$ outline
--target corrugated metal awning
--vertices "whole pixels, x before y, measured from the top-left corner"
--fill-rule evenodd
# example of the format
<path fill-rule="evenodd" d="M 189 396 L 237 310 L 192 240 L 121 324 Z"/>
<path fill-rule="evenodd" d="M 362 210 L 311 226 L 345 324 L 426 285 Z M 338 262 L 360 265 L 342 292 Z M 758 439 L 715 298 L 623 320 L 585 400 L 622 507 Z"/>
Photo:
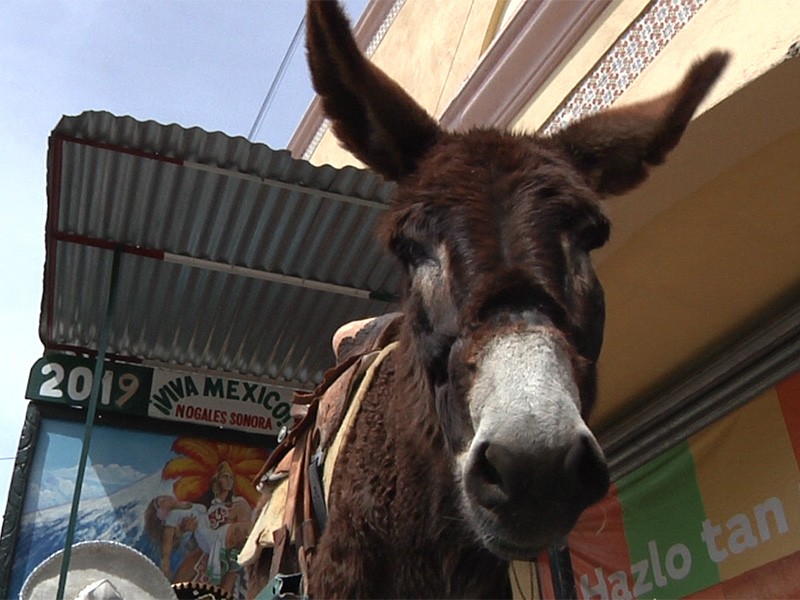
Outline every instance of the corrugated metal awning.
<path fill-rule="evenodd" d="M 393 188 L 371 172 L 350 168 L 317 167 L 243 138 L 115 116 L 104 112 L 89 112 L 62 119 L 51 134 L 48 161 L 47 254 L 39 336 L 47 349 L 95 353 L 103 318 L 114 247 L 123 248 L 116 312 L 110 331 L 109 355 L 158 365 L 212 372 L 229 372 L 299 388 L 310 388 L 332 364 L 331 336 L 342 323 L 395 310 L 401 271 L 374 239 L 374 229 Z"/>

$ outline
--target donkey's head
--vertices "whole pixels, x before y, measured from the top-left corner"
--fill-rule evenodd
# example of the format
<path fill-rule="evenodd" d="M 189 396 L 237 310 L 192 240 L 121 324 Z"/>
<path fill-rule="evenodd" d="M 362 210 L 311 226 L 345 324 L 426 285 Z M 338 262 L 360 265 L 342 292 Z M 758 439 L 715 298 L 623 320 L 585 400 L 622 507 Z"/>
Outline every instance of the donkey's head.
<path fill-rule="evenodd" d="M 585 421 L 595 401 L 596 363 L 602 342 L 604 318 L 603 294 L 589 259 L 590 251 L 606 243 L 610 225 L 600 209 L 599 198 L 628 191 L 645 179 L 649 166 L 659 164 L 678 141 L 691 116 L 726 63 L 727 54 L 715 53 L 693 67 L 677 90 L 653 101 L 589 117 L 548 138 L 478 129 L 463 133 L 444 132 L 401 88 L 362 56 L 352 39 L 346 19 L 335 2 L 311 2 L 308 17 L 308 51 L 313 80 L 337 136 L 351 153 L 399 185 L 384 227 L 385 241 L 407 271 L 404 310 L 415 341 L 417 358 L 426 373 L 458 483 L 464 517 L 486 548 L 504 558 L 529 557 L 570 530 L 582 510 L 605 495 L 610 479 L 603 454 Z"/>

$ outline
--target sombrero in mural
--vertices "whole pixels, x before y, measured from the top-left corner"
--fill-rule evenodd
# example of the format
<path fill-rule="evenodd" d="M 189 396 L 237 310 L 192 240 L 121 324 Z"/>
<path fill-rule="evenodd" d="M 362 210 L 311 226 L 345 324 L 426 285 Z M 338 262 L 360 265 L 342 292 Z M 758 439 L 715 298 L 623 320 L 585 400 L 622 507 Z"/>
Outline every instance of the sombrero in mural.
<path fill-rule="evenodd" d="M 155 564 L 143 554 L 126 545 L 110 541 L 89 541 L 75 544 L 72 548 L 68 575 L 64 595 L 65 599 L 74 600 L 163 600 L 177 598 L 169 581 Z M 33 570 L 24 583 L 20 595 L 20 600 L 51 600 L 56 597 L 61 569 L 63 549 L 47 558 Z"/>

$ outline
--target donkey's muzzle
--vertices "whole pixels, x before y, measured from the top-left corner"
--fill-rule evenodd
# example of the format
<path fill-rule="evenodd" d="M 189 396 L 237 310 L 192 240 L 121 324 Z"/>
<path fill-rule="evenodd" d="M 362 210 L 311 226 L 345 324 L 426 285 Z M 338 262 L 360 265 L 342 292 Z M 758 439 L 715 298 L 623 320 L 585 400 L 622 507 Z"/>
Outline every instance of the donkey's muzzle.
<path fill-rule="evenodd" d="M 474 450 L 464 478 L 465 491 L 474 503 L 478 513 L 483 513 L 489 549 L 509 558 L 527 558 L 568 533 L 584 509 L 604 497 L 610 485 L 609 471 L 603 453 L 589 432 L 579 435 L 570 446 L 544 456 L 498 443 L 484 443 Z"/>
<path fill-rule="evenodd" d="M 511 513 L 530 512 L 530 507 L 547 504 L 547 499 L 552 499 L 555 504 L 574 507 L 579 512 L 600 499 L 605 495 L 610 484 L 609 472 L 603 454 L 592 437 L 587 434 L 582 436 L 560 456 L 553 460 L 546 460 L 522 451 L 518 451 L 498 443 L 486 443 L 479 448 L 467 474 L 466 487 L 483 507 L 498 513 L 507 512 Z"/>
<path fill-rule="evenodd" d="M 602 450 L 580 414 L 580 399 L 570 354 L 562 336 L 547 329 L 533 327 L 497 336 L 485 345 L 479 357 L 477 371 L 469 396 L 470 413 L 475 433 L 469 448 L 459 458 L 464 506 L 467 518 L 488 549 L 505 558 L 527 558 L 569 533 L 583 510 L 604 496 L 610 485 L 609 471 Z"/>

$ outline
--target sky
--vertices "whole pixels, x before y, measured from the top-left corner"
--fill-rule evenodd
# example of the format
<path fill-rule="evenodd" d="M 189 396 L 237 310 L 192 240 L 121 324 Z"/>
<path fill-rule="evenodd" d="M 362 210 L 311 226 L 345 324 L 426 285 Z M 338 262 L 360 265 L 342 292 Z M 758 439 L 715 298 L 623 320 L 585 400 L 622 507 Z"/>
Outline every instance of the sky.
<path fill-rule="evenodd" d="M 116 115 L 223 132 L 247 137 L 305 11 L 302 0 L 0 0 L 0 285 L 0 501 L 4 509 L 27 404 L 25 391 L 29 370 L 44 350 L 37 333 L 45 256 L 44 235 L 46 208 L 46 162 L 48 137 L 62 115 L 75 115 L 87 110 L 106 110 Z M 278 150 L 285 147 L 313 96 L 304 61 L 304 48 L 298 45 L 255 140 Z M 355 24 L 368 0 L 345 0 L 346 8 Z"/>

